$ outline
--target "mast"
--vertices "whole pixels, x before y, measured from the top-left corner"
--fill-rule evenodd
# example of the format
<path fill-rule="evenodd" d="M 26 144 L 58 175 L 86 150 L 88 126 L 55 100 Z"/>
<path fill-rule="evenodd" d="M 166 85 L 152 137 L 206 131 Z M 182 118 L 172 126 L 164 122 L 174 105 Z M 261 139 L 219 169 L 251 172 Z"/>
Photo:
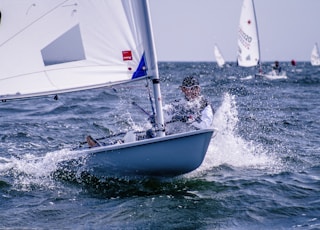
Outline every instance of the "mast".
<path fill-rule="evenodd" d="M 257 39 L 258 44 L 259 60 L 258 59 L 259 67 L 259 72 L 262 71 L 261 55 L 260 46 L 259 32 L 258 29 L 258 22 L 256 16 L 254 1 L 255 0 L 252 0 L 252 3 L 254 11 L 254 18 L 256 27 Z"/>
<path fill-rule="evenodd" d="M 149 12 L 149 0 L 141 1 L 141 9 L 143 10 L 142 14 L 146 18 L 141 22 L 146 24 L 141 28 L 145 28 L 146 30 L 144 34 L 146 37 L 142 41 L 145 43 L 144 47 L 148 47 L 148 50 L 145 50 L 146 61 L 147 67 L 147 71 L 152 81 L 153 85 L 153 89 L 157 116 L 157 123 L 160 129 L 159 136 L 165 136 L 165 128 L 163 111 L 162 104 L 162 99 L 160 87 L 160 81 L 159 76 L 157 59 L 156 50 L 154 42 L 153 33 L 151 23 L 151 18 Z"/>

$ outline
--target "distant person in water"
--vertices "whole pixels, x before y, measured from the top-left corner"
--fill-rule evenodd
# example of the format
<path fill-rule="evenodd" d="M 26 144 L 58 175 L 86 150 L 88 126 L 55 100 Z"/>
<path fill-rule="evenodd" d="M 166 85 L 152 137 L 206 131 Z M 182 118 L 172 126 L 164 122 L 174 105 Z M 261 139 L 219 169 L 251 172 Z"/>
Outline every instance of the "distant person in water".
<path fill-rule="evenodd" d="M 189 76 L 184 78 L 180 87 L 181 90 L 184 96 L 182 99 L 177 100 L 171 104 L 164 106 L 164 114 L 167 125 L 174 122 L 181 122 L 186 124 L 196 129 L 210 128 L 213 122 L 214 111 L 211 105 L 205 97 L 201 93 L 201 88 L 198 79 L 194 76 Z"/>
<path fill-rule="evenodd" d="M 277 75 L 281 73 L 281 71 L 282 71 L 278 61 L 275 61 L 273 68 L 273 69 Z"/>

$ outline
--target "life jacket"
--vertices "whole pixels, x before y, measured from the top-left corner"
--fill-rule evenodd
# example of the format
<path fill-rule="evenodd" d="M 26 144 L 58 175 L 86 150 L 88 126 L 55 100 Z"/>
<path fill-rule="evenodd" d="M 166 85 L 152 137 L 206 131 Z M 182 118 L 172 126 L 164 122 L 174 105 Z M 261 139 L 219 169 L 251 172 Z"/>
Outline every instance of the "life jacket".
<path fill-rule="evenodd" d="M 192 117 L 195 121 L 200 122 L 201 120 L 201 112 L 209 105 L 211 106 L 206 98 L 202 96 L 200 96 L 200 97 L 194 100 L 190 101 L 186 99 L 184 99 L 176 100 L 174 104 L 173 102 L 173 109 L 174 107 L 173 113 L 177 116 L 179 116 L 184 119 L 181 121 L 185 121 L 185 117 Z"/>

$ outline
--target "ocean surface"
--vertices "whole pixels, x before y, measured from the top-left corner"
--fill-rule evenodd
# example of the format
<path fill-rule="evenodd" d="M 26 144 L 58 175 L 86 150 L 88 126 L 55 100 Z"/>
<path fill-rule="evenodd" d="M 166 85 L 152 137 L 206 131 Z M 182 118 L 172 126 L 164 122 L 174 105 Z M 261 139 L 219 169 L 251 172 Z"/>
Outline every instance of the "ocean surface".
<path fill-rule="evenodd" d="M 98 137 L 125 131 L 144 129 L 148 124 L 146 115 L 131 102 L 135 102 L 147 111 L 151 111 L 145 81 L 109 88 L 59 95 L 59 100 L 54 100 L 53 96 L 26 100 L 12 100 L 0 104 L 0 229 L 320 229 L 320 67 L 313 67 L 308 63 L 298 62 L 295 67 L 288 63 L 280 63 L 289 78 L 281 80 L 254 79 L 255 68 L 244 69 L 230 62 L 225 68 L 218 68 L 215 62 L 165 62 L 159 63 L 164 105 L 182 96 L 178 87 L 184 76 L 195 73 L 200 79 L 203 94 L 207 96 L 215 109 L 214 126 L 218 132 L 211 142 L 203 164 L 193 172 L 176 178 L 138 178 L 134 177 L 108 178 L 103 181 L 86 177 L 84 174 L 60 169 L 61 163 L 79 158 L 70 150 L 81 143 L 88 134 Z M 263 69 L 271 68 L 271 63 L 264 63 Z"/>

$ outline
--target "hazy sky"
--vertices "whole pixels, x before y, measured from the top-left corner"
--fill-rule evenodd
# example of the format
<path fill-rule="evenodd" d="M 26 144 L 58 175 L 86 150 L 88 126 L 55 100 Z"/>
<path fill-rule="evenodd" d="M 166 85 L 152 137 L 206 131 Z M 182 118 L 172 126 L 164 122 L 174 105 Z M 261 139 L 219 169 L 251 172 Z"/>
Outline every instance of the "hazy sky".
<path fill-rule="evenodd" d="M 149 0 L 150 4 L 156 47 L 159 61 L 215 61 L 213 53 L 213 45 L 217 43 L 223 55 L 227 61 L 236 61 L 237 49 L 237 33 L 239 22 L 242 0 Z M 309 61 L 312 48 L 315 42 L 320 43 L 320 0 L 254 0 L 255 6 L 260 39 L 261 57 L 262 61 L 289 61 L 293 59 L 297 61 Z"/>

